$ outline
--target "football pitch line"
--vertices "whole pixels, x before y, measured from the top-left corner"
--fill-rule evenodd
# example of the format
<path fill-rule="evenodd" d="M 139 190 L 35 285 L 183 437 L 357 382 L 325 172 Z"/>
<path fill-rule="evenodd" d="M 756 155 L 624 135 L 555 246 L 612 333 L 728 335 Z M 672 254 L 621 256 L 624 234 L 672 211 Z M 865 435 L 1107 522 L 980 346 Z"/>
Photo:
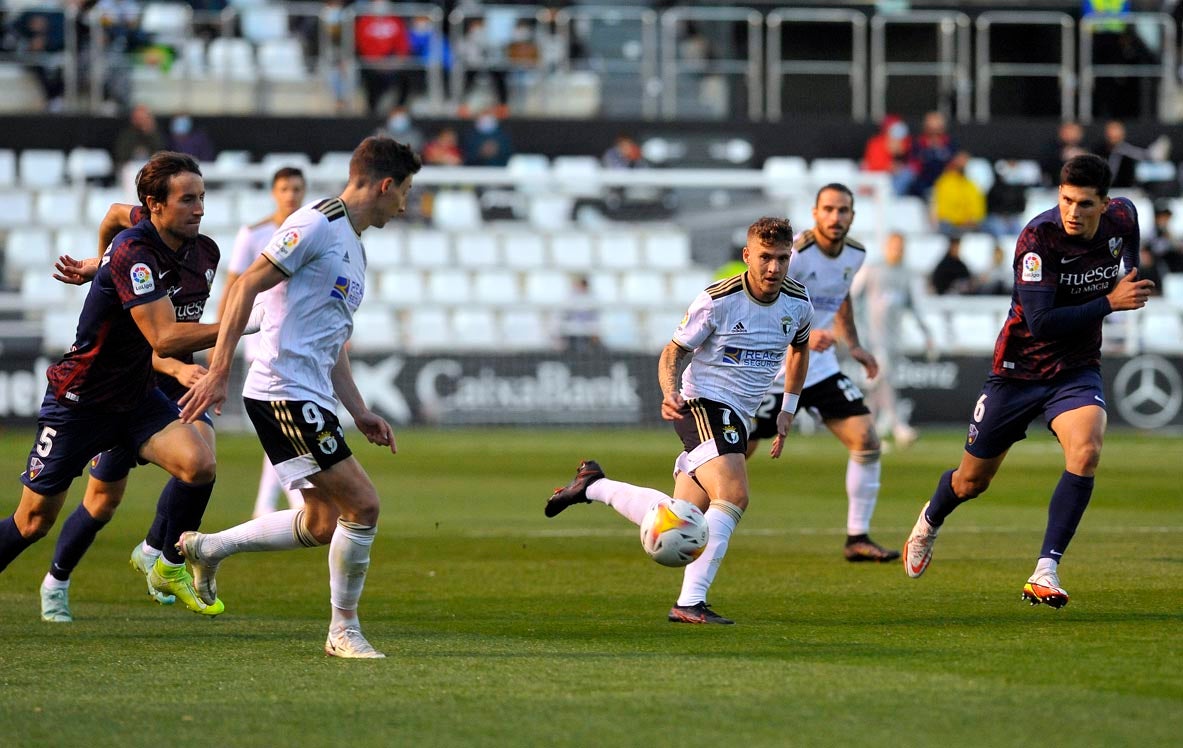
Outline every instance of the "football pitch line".
<path fill-rule="evenodd" d="M 538 538 L 587 538 L 620 537 L 636 534 L 637 529 L 586 528 L 538 529 L 486 528 L 477 530 L 460 530 L 456 535 L 469 538 L 506 538 L 515 537 Z M 825 528 L 757 528 L 742 531 L 742 535 L 765 537 L 809 536 L 846 536 L 846 529 L 838 527 Z M 1183 525 L 1175 526 L 1110 527 L 1088 528 L 1087 534 L 1145 534 L 1150 535 L 1183 533 Z M 1042 534 L 1043 528 L 988 526 L 957 526 L 954 532 L 972 534 L 1011 534 L 1029 532 Z M 884 536 L 898 535 L 905 536 L 911 531 L 911 527 L 885 527 L 876 532 Z M 406 533 L 406 537 L 417 536 L 421 533 Z"/>

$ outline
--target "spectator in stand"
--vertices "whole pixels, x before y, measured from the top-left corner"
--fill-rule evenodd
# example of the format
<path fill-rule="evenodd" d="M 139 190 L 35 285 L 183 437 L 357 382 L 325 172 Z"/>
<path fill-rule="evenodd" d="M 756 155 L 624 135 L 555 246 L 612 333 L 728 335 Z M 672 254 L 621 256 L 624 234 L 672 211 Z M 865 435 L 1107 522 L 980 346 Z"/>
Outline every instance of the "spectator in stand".
<path fill-rule="evenodd" d="M 563 349 L 571 353 L 586 353 L 600 349 L 599 314 L 598 305 L 591 293 L 588 278 L 582 274 L 572 278 L 571 291 L 559 320 L 559 335 Z"/>
<path fill-rule="evenodd" d="M 909 189 L 911 194 L 927 198 L 934 184 L 958 149 L 957 143 L 947 131 L 947 121 L 945 115 L 938 111 L 932 111 L 925 114 L 921 133 L 913 139 L 910 158 L 912 170 L 915 176 Z"/>
<path fill-rule="evenodd" d="M 447 37 L 441 28 L 435 27 L 429 16 L 417 16 L 412 22 L 409 32 L 410 51 L 413 57 L 426 68 L 438 63 L 442 73 L 444 84 L 448 81 L 452 63 L 451 50 Z M 424 71 L 414 71 L 415 89 L 421 90 L 426 88 Z"/>
<path fill-rule="evenodd" d="M 63 98 L 65 90 L 61 54 L 64 50 L 65 17 L 63 13 L 49 10 L 34 10 L 20 13 L 11 27 L 15 36 L 15 50 L 21 59 L 28 62 L 29 69 L 36 76 L 44 94 L 47 112 L 60 112 L 64 106 Z"/>
<path fill-rule="evenodd" d="M 1144 244 L 1140 246 L 1139 255 L 1138 280 L 1149 280 L 1154 284 L 1150 291 L 1151 296 L 1162 296 L 1162 279 L 1164 269 L 1163 264 L 1150 247 Z"/>
<path fill-rule="evenodd" d="M 445 127 L 438 132 L 435 137 L 424 144 L 422 154 L 424 165 L 447 166 L 460 166 L 464 164 L 463 155 L 460 149 L 456 130 L 451 127 Z"/>
<path fill-rule="evenodd" d="M 971 155 L 965 151 L 958 151 L 947 164 L 945 169 L 935 183 L 932 190 L 932 210 L 934 222 L 941 233 L 952 236 L 979 230 L 986 217 L 986 198 L 979 187 L 966 175 L 965 171 Z"/>
<path fill-rule="evenodd" d="M 173 117 L 170 122 L 168 144 L 169 150 L 185 153 L 202 162 L 212 161 L 216 155 L 216 150 L 210 137 L 204 129 L 195 127 L 192 117 L 187 113 L 179 113 Z"/>
<path fill-rule="evenodd" d="M 1136 163 L 1143 160 L 1162 161 L 1168 157 L 1170 148 L 1169 138 L 1164 135 L 1155 140 L 1149 147 L 1143 148 L 1130 144 L 1127 140 L 1127 131 L 1125 125 L 1119 120 L 1114 119 L 1105 123 L 1103 140 L 1097 145 L 1094 152 L 1106 159 L 1113 174 L 1112 188 L 1125 188 L 1137 186 L 1136 175 Z"/>
<path fill-rule="evenodd" d="M 403 86 L 401 95 L 405 98 L 405 87 L 404 72 L 395 68 L 400 59 L 410 55 L 410 43 L 407 25 L 404 19 L 395 15 L 392 3 L 382 0 L 356 4 L 355 45 L 368 107 L 371 113 L 379 113 L 383 99 L 397 86 Z"/>
<path fill-rule="evenodd" d="M 909 159 L 912 141 L 907 124 L 896 115 L 887 115 L 883 120 L 880 131 L 867 141 L 862 161 L 862 170 L 873 172 L 889 173 L 895 194 L 900 195 L 908 194 L 914 176 Z"/>
<path fill-rule="evenodd" d="M 1154 217 L 1154 236 L 1148 243 L 1155 257 L 1159 258 L 1168 271 L 1174 273 L 1183 272 L 1183 244 L 1172 235 L 1170 224 L 1172 217 L 1172 210 L 1164 200 L 1156 205 Z"/>
<path fill-rule="evenodd" d="M 976 289 L 977 293 L 987 295 L 1010 295 L 1013 289 L 1014 269 L 1006 253 L 1001 245 L 996 243 L 993 251 L 991 268 L 980 276 Z"/>
<path fill-rule="evenodd" d="M 1073 157 L 1089 152 L 1084 144 L 1084 129 L 1078 122 L 1069 120 L 1061 123 L 1058 129 L 1056 139 L 1045 147 L 1043 154 L 1040 159 L 1040 166 L 1043 176 L 1044 184 L 1054 186 L 1058 185 L 1063 164 Z"/>
<path fill-rule="evenodd" d="M 130 164 L 137 169 L 155 153 L 166 148 L 166 140 L 157 127 L 156 118 L 146 105 L 140 104 L 132 109 L 129 116 L 129 122 L 117 135 L 113 148 L 113 159 L 118 173 Z"/>
<path fill-rule="evenodd" d="M 508 101 L 508 89 L 506 72 L 503 68 L 506 52 L 490 38 L 483 18 L 478 17 L 471 20 L 463 38 L 458 53 L 464 61 L 464 91 L 460 92 L 462 99 L 472 94 L 471 85 L 481 75 L 491 83 L 493 100 L 477 102 L 479 105 L 493 107 L 501 116 L 505 114 Z M 470 105 L 466 103 L 461 106 L 461 114 L 469 110 Z"/>
<path fill-rule="evenodd" d="M 514 150 L 508 134 L 502 129 L 494 108 L 481 113 L 463 139 L 464 164 L 468 166 L 505 166 Z"/>
<path fill-rule="evenodd" d="M 938 263 L 931 274 L 930 280 L 933 292 L 938 295 L 973 293 L 974 288 L 972 275 L 967 265 L 959 257 L 961 237 L 950 237 L 946 254 Z"/>
<path fill-rule="evenodd" d="M 403 106 L 395 106 L 390 111 L 384 126 L 377 130 L 376 135 L 385 135 L 408 146 L 418 155 L 422 151 L 424 143 L 424 137 L 421 131 L 414 125 L 408 111 Z"/>
<path fill-rule="evenodd" d="M 1026 194 L 1028 185 L 1024 181 L 1021 167 L 1015 159 L 999 160 L 994 166 L 995 179 L 986 196 L 987 218 L 983 225 L 984 229 L 996 237 L 1018 235 L 1024 226 L 1024 215 L 1026 208 Z"/>
<path fill-rule="evenodd" d="M 627 169 L 642 168 L 648 165 L 642 155 L 641 148 L 633 138 L 626 134 L 619 134 L 613 144 L 603 155 L 601 160 L 604 167 L 610 169 Z"/>

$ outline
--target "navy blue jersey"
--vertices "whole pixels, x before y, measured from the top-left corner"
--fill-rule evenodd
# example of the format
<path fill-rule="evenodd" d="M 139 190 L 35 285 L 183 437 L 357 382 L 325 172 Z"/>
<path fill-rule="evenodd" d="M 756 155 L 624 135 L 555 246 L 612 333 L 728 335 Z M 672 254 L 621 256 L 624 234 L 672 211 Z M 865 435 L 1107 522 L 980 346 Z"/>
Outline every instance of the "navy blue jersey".
<path fill-rule="evenodd" d="M 99 270 L 92 282 L 79 319 L 74 346 L 46 374 L 57 401 L 68 407 L 83 406 L 104 410 L 123 411 L 134 409 L 155 384 L 151 363 L 152 349 L 130 314 L 133 307 L 171 296 L 178 307 L 178 320 L 184 310 L 187 320 L 197 320 L 205 303 L 191 298 L 197 289 L 194 283 L 199 276 L 203 284 L 202 296 L 207 297 L 219 254 L 215 242 L 203 235 L 186 242 L 175 252 L 164 244 L 151 221 L 145 218 L 117 235 L 104 255 Z"/>
<path fill-rule="evenodd" d="M 1064 229 L 1058 207 L 1044 212 L 1027 224 L 1017 242 L 1013 264 L 1015 281 L 1010 310 L 995 346 L 992 372 L 998 376 L 1028 380 L 1042 380 L 1071 369 L 1099 366 L 1103 314 L 1077 330 L 1034 336 L 1020 296 L 1026 290 L 1034 289 L 1054 294 L 1054 308 L 1082 305 L 1107 295 L 1118 282 L 1123 261 L 1127 270 L 1137 267 L 1140 239 L 1137 214 L 1131 202 L 1124 198 L 1113 198 L 1100 219 L 1098 230 L 1090 240 L 1069 236 Z"/>

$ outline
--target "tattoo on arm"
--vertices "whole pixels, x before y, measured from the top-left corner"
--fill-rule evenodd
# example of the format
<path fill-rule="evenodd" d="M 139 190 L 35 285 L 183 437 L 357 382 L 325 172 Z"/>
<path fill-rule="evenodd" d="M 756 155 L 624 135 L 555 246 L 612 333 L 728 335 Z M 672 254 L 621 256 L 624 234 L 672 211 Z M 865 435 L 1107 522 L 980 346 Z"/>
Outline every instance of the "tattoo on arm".
<path fill-rule="evenodd" d="M 678 391 L 678 373 L 681 363 L 690 352 L 672 342 L 662 351 L 658 367 L 658 379 L 663 395 Z"/>

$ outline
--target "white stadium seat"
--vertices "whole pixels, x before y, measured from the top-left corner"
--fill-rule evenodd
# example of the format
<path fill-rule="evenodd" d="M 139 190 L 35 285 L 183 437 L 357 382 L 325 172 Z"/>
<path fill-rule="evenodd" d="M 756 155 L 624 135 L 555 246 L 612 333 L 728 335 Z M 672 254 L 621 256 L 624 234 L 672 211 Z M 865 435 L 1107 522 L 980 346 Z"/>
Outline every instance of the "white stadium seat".
<path fill-rule="evenodd" d="M 680 230 L 672 229 L 661 231 L 651 231 L 645 234 L 643 242 L 642 263 L 645 267 L 669 269 L 676 269 L 688 267 L 691 263 L 691 253 L 689 236 Z"/>
<path fill-rule="evenodd" d="M 33 201 L 32 194 L 26 190 L 0 189 L 0 227 L 20 226 L 31 222 L 33 215 Z"/>
<path fill-rule="evenodd" d="M 930 232 L 932 227 L 928 203 L 921 198 L 913 196 L 896 196 L 887 208 L 887 226 L 888 230 L 910 235 Z"/>
<path fill-rule="evenodd" d="M 545 315 L 538 310 L 522 308 L 503 311 L 498 319 L 500 344 L 506 348 L 523 350 L 552 348 L 555 343 L 548 331 Z"/>
<path fill-rule="evenodd" d="M 600 317 L 601 341 L 607 348 L 628 350 L 637 348 L 641 340 L 641 321 L 638 314 L 632 310 L 614 307 L 605 310 Z"/>
<path fill-rule="evenodd" d="M 508 270 L 489 269 L 475 274 L 472 287 L 473 299 L 479 303 L 491 305 L 505 305 L 521 303 L 522 294 L 519 288 L 518 273 Z"/>
<path fill-rule="evenodd" d="M 62 151 L 54 149 L 28 149 L 21 152 L 18 158 L 18 168 L 21 184 L 25 187 L 38 188 L 59 186 L 63 184 L 65 175 L 65 155 Z"/>
<path fill-rule="evenodd" d="M 62 354 L 74 345 L 77 332 L 78 314 L 76 309 L 46 309 L 42 319 L 42 349 L 49 354 Z"/>
<path fill-rule="evenodd" d="M 588 273 L 589 290 L 593 298 L 602 305 L 616 304 L 620 299 L 620 281 L 617 273 L 604 271 Z"/>
<path fill-rule="evenodd" d="M 447 230 L 458 231 L 479 229 L 482 223 L 481 208 L 477 197 L 472 191 L 456 190 L 441 190 L 436 193 L 432 202 L 432 222 L 436 227 Z"/>
<path fill-rule="evenodd" d="M 906 266 L 922 276 L 926 276 L 932 272 L 936 265 L 947 252 L 948 238 L 938 234 L 923 234 L 908 237 L 905 242 L 904 261 Z"/>
<path fill-rule="evenodd" d="M 0 150 L 0 187 L 11 187 L 15 185 L 16 181 L 16 154 L 12 149 L 4 148 Z"/>
<path fill-rule="evenodd" d="M 223 229 L 237 229 L 241 223 L 236 208 L 236 202 L 230 192 L 220 191 L 207 191 L 204 204 L 204 214 L 201 225 L 202 234 Z"/>
<path fill-rule="evenodd" d="M 454 237 L 454 244 L 458 262 L 461 266 L 471 268 L 487 268 L 497 266 L 500 261 L 500 247 L 496 236 L 483 231 L 458 233 Z"/>
<path fill-rule="evenodd" d="M 857 178 L 859 171 L 858 165 L 854 160 L 847 158 L 816 158 L 809 165 L 809 176 L 815 191 L 823 185 L 831 183 L 838 183 L 849 184 Z"/>
<path fill-rule="evenodd" d="M 109 188 L 95 189 L 87 189 L 85 200 L 84 213 L 84 222 L 93 227 L 97 237 L 97 229 L 113 203 L 135 205 L 139 202 L 134 194 L 128 194 L 123 188 Z"/>
<path fill-rule="evenodd" d="M 231 194 L 235 204 L 235 212 L 242 224 L 254 224 L 273 215 L 276 209 L 275 203 L 269 189 L 261 189 L 248 188 L 236 190 Z M 365 238 L 367 245 L 371 234 L 367 234 Z"/>
<path fill-rule="evenodd" d="M 46 226 L 55 227 L 69 225 L 75 225 L 84 223 L 83 209 L 83 192 L 79 189 L 68 187 L 42 189 L 36 193 L 34 211 L 36 223 Z"/>
<path fill-rule="evenodd" d="M 405 232 L 388 224 L 386 228 L 368 230 L 363 237 L 363 243 L 366 249 L 367 265 L 367 270 L 378 271 L 389 269 L 400 268 L 404 265 L 404 254 Z"/>
<path fill-rule="evenodd" d="M 508 267 L 519 269 L 533 269 L 542 267 L 545 261 L 545 245 L 542 236 L 534 232 L 516 231 L 504 233 L 500 237 L 502 257 Z"/>
<path fill-rule="evenodd" d="M 439 307 L 414 308 L 404 312 L 402 332 L 409 350 L 436 349 L 450 347 L 452 331 L 447 312 Z"/>
<path fill-rule="evenodd" d="M 109 152 L 104 149 L 77 147 L 70 151 L 66 158 L 66 172 L 72 184 L 85 184 L 88 180 L 107 179 L 113 175 L 114 169 L 112 158 Z"/>
<path fill-rule="evenodd" d="M 1148 350 L 1152 351 L 1173 352 L 1178 350 L 1179 341 L 1183 339 L 1183 310 L 1170 308 L 1165 305 L 1155 305 L 1139 312 L 1142 334 L 1142 345 Z"/>
<path fill-rule="evenodd" d="M 597 240 L 597 248 L 598 266 L 607 268 L 626 269 L 640 266 L 641 254 L 640 233 L 628 231 L 612 231 L 601 234 Z"/>
<path fill-rule="evenodd" d="M 379 298 L 384 302 L 394 307 L 412 307 L 421 302 L 425 297 L 425 280 L 422 272 L 415 269 L 405 268 L 385 270 L 379 274 Z"/>
<path fill-rule="evenodd" d="M 675 308 L 666 308 L 647 312 L 644 319 L 641 344 L 646 348 L 655 351 L 659 350 L 669 343 L 673 335 L 685 313 L 685 309 Z"/>
<path fill-rule="evenodd" d="M 145 3 L 139 21 L 139 30 L 154 37 L 156 41 L 166 42 L 191 37 L 192 7 L 186 3 L 153 1 Z"/>
<path fill-rule="evenodd" d="M 598 159 L 592 156 L 556 156 L 551 163 L 552 182 L 562 194 L 577 197 L 598 197 L 601 191 L 601 180 L 600 165 Z"/>
<path fill-rule="evenodd" d="M 467 348 L 490 349 L 498 347 L 500 343 L 499 329 L 496 324 L 494 314 L 488 309 L 476 307 L 462 307 L 457 309 L 452 313 L 451 322 L 453 340 L 458 347 Z"/>
<path fill-rule="evenodd" d="M 468 272 L 452 268 L 428 271 L 426 282 L 426 299 L 441 305 L 457 306 L 468 302 L 472 296 L 472 281 Z"/>
<path fill-rule="evenodd" d="M 267 189 L 270 190 L 270 180 L 273 174 L 280 169 L 290 167 L 299 168 L 307 174 L 312 168 L 311 158 L 307 154 L 300 152 L 272 152 L 264 155 L 260 161 L 261 168 L 268 181 Z"/>
<path fill-rule="evenodd" d="M 52 265 L 57 256 L 54 252 L 54 246 L 48 229 L 41 227 L 27 226 L 13 229 L 8 232 L 3 255 L 4 259 L 4 278 L 7 283 L 16 285 L 25 271 L 32 270 L 48 273 L 52 272 Z"/>
<path fill-rule="evenodd" d="M 376 305 L 363 305 L 353 316 L 353 329 L 350 341 L 353 352 L 362 353 L 388 351 L 399 344 L 399 328 L 391 311 Z"/>
<path fill-rule="evenodd" d="M 670 303 L 664 274 L 656 271 L 640 270 L 633 270 L 623 274 L 621 280 L 621 297 L 623 302 L 634 307 L 643 308 L 650 308 Z"/>
<path fill-rule="evenodd" d="M 446 266 L 451 263 L 451 249 L 449 237 L 444 231 L 413 229 L 407 232 L 405 246 L 407 262 L 414 267 L 427 268 Z"/>
<path fill-rule="evenodd" d="M 531 196 L 528 206 L 528 220 L 533 227 L 543 230 L 555 230 L 564 228 L 570 225 L 574 203 L 573 199 L 567 195 L 549 194 L 537 194 Z"/>
<path fill-rule="evenodd" d="M 526 273 L 524 288 L 526 301 L 536 304 L 547 306 L 562 306 L 569 297 L 570 293 L 570 282 L 567 274 L 556 270 L 537 269 Z"/>
<path fill-rule="evenodd" d="M 712 274 L 704 268 L 691 268 L 681 271 L 670 273 L 668 278 L 670 288 L 669 299 L 675 302 L 684 304 L 688 307 L 694 298 L 712 283 Z"/>
<path fill-rule="evenodd" d="M 61 255 L 68 254 L 77 259 L 94 256 L 97 252 L 98 235 L 96 229 L 85 226 L 68 226 L 56 231 L 54 241 L 54 258 Z"/>
<path fill-rule="evenodd" d="M 971 232 L 962 236 L 959 256 L 973 274 L 980 274 L 988 272 L 993 265 L 993 255 L 996 242 L 992 235 L 978 232 Z"/>
<path fill-rule="evenodd" d="M 244 81 L 252 81 L 256 79 L 255 57 L 252 43 L 244 38 L 218 37 L 211 41 L 207 49 L 207 64 L 210 75 L 216 78 Z"/>
<path fill-rule="evenodd" d="M 532 154 L 523 153 L 510 155 L 506 168 L 516 187 L 517 192 L 527 194 L 545 192 L 550 189 L 549 182 L 550 162 L 547 156 L 540 154 Z"/>
<path fill-rule="evenodd" d="M 550 242 L 551 264 L 559 268 L 574 270 L 588 270 L 594 266 L 592 237 L 588 233 L 580 231 L 565 231 L 552 234 Z"/>
<path fill-rule="evenodd" d="M 809 191 L 808 183 L 808 167 L 805 159 L 797 156 L 782 156 L 766 158 L 763 167 L 764 191 L 769 197 L 778 198 L 793 197 Z"/>

